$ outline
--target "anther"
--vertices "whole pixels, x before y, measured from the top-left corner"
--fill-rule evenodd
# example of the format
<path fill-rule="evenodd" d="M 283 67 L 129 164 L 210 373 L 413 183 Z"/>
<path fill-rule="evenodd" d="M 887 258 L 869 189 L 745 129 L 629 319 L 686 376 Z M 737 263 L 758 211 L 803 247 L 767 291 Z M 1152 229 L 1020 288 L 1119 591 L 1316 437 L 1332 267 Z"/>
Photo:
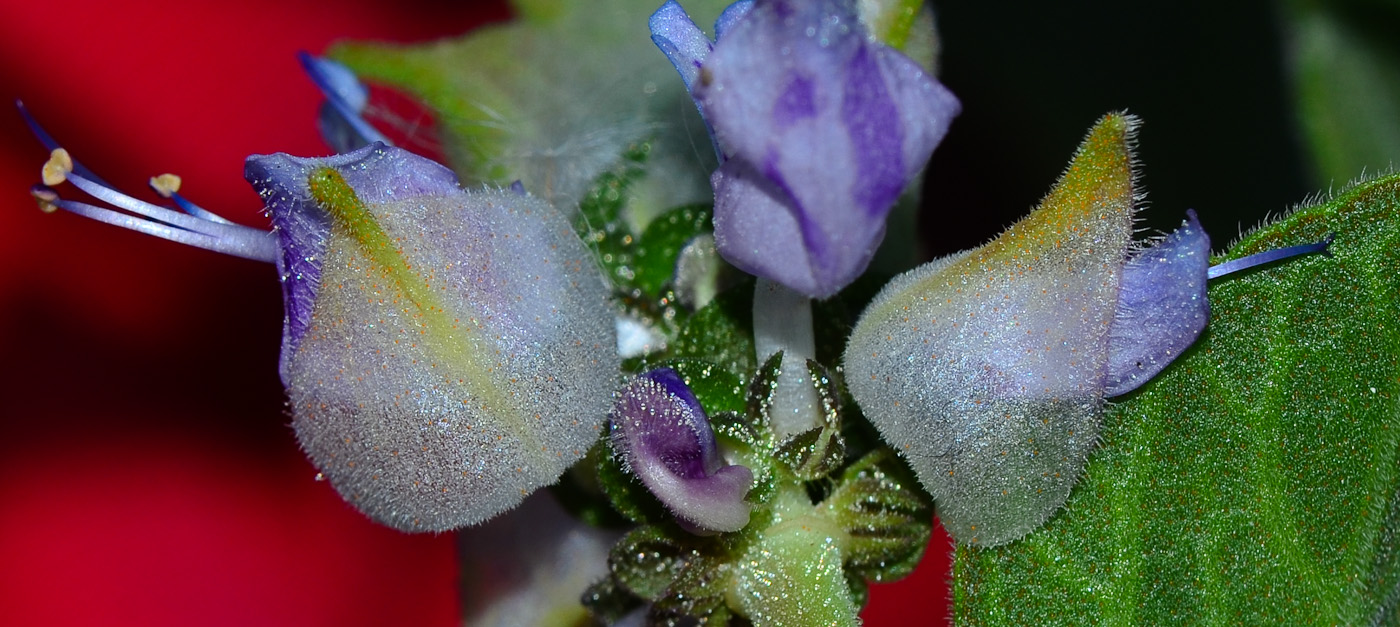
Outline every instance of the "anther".
<path fill-rule="evenodd" d="M 42 167 L 42 180 L 45 185 L 51 187 L 59 185 L 65 182 L 68 174 L 72 173 L 74 168 L 72 159 L 66 150 L 60 147 L 52 149 L 49 160 Z"/>
<path fill-rule="evenodd" d="M 57 202 L 59 201 L 59 196 L 51 189 L 42 185 L 35 185 L 30 189 L 31 196 L 36 200 L 41 211 L 45 213 L 52 213 L 58 210 Z"/>
<path fill-rule="evenodd" d="M 178 193 L 182 182 L 181 177 L 175 174 L 170 173 L 167 173 L 149 178 L 149 186 L 160 196 L 167 199 Z"/>

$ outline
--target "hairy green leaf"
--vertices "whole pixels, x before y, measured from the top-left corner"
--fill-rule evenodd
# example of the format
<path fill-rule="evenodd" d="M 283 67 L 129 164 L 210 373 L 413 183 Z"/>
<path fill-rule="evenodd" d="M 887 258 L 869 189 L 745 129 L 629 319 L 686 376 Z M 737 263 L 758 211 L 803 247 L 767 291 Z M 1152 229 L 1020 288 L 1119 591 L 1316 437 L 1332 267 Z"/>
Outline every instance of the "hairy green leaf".
<path fill-rule="evenodd" d="M 1230 257 L 1316 240 L 1334 232 L 1333 257 L 1315 256 L 1276 264 L 1213 282 L 1209 294 L 1214 309 L 1209 328 L 1193 349 L 1152 383 L 1118 402 L 1106 416 L 1102 445 L 1065 507 L 1048 524 L 1019 541 L 991 550 L 959 548 L 955 562 L 954 596 L 959 624 L 1395 624 L 1400 568 L 1397 564 L 1397 525 L 1400 521 L 1400 202 L 1400 176 L 1390 176 L 1361 185 L 1252 234 L 1233 248 Z"/>
<path fill-rule="evenodd" d="M 593 180 L 579 201 L 578 210 L 573 216 L 574 229 L 593 252 L 607 279 L 620 292 L 627 294 L 636 288 L 636 273 L 634 269 L 637 239 L 632 229 L 623 218 L 622 212 L 627 192 L 636 180 L 644 175 L 648 150 L 644 145 L 631 147 L 624 152 L 620 161 L 602 172 Z"/>

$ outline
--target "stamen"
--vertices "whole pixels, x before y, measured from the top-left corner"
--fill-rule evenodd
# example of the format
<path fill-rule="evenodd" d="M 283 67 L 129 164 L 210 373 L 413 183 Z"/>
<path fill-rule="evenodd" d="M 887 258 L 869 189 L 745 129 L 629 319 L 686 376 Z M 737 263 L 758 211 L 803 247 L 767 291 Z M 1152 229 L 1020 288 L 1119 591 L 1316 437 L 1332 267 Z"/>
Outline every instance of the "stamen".
<path fill-rule="evenodd" d="M 41 172 L 41 177 L 44 184 L 48 186 L 56 186 L 65 182 L 67 175 L 73 171 L 73 161 L 66 150 L 62 148 L 54 148 L 51 152 L 49 160 L 44 165 Z"/>
<path fill-rule="evenodd" d="M 275 264 L 281 256 L 280 242 L 275 233 L 231 223 L 178 197 L 179 177 L 168 175 L 152 178 L 151 183 L 161 195 L 174 199 L 189 215 L 145 202 L 121 193 L 79 164 L 41 128 L 19 101 L 16 105 L 37 138 L 52 151 L 41 172 L 44 185 L 31 187 L 31 194 L 46 214 L 61 209 L 101 222 L 213 251 Z M 63 199 L 50 187 L 70 183 L 95 198 L 133 215 L 94 205 Z"/>
<path fill-rule="evenodd" d="M 1316 243 L 1293 246 L 1265 251 L 1225 262 L 1209 268 L 1208 273 L 1208 279 L 1213 279 L 1243 270 L 1297 256 L 1319 253 L 1331 257 L 1329 247 L 1335 237 L 1335 233 L 1330 233 L 1322 240 Z"/>
<path fill-rule="evenodd" d="M 165 173 L 150 179 L 148 185 L 160 196 L 170 199 L 183 211 L 193 216 L 206 220 L 222 224 L 233 224 L 232 222 L 212 212 L 206 210 L 187 199 L 178 192 L 182 182 L 181 177 L 172 173 Z"/>
<path fill-rule="evenodd" d="M 67 153 L 58 143 L 36 120 L 20 100 L 16 100 L 15 104 L 26 124 L 41 144 L 51 151 L 62 150 Z M 191 215 L 218 223 L 233 224 L 232 222 L 218 215 L 203 209 L 172 190 L 172 193 L 168 195 L 156 189 L 164 197 L 169 198 L 182 210 Z M 78 162 L 65 156 L 66 167 L 62 172 L 72 171 L 101 186 L 111 188 L 115 187 Z M 63 181 L 51 182 L 46 177 L 44 182 L 49 185 L 57 185 Z M 179 189 L 177 183 L 174 189 Z"/>
<path fill-rule="evenodd" d="M 17 99 L 15 103 L 18 110 L 30 130 L 45 148 L 51 151 L 60 148 L 59 144 L 37 121 L 29 112 L 23 103 Z M 112 187 L 80 163 L 73 161 L 71 169 L 88 178 L 105 186 Z"/>
<path fill-rule="evenodd" d="M 352 91 L 364 89 L 350 71 L 337 63 L 311 55 L 304 51 L 300 51 L 297 56 L 305 71 L 322 93 L 327 102 L 365 145 L 377 141 L 392 146 L 393 142 L 364 119 L 360 114 L 364 107 L 364 102 L 351 103 L 347 97 Z"/>
<path fill-rule="evenodd" d="M 31 188 L 31 196 L 36 200 L 41 211 L 45 213 L 52 213 L 58 210 L 57 203 L 59 199 L 58 195 L 51 189 L 42 185 L 36 185 Z"/>
<path fill-rule="evenodd" d="M 177 212 L 139 200 L 107 187 L 102 186 L 76 173 L 70 173 L 66 180 L 93 197 L 120 209 L 149 218 L 151 222 L 164 223 L 152 229 L 138 228 L 130 220 L 147 223 L 122 214 L 116 214 L 129 219 L 115 222 L 86 213 L 82 215 L 127 228 L 233 255 L 275 263 L 279 253 L 277 238 L 270 232 L 230 223 L 222 224 Z M 165 225 L 205 236 L 217 241 L 229 242 L 229 245 L 207 245 L 199 238 L 187 239 L 170 236 Z M 67 204 L 82 205 L 100 211 L 109 211 L 88 205 L 65 201 L 59 203 L 59 207 L 71 211 Z"/>

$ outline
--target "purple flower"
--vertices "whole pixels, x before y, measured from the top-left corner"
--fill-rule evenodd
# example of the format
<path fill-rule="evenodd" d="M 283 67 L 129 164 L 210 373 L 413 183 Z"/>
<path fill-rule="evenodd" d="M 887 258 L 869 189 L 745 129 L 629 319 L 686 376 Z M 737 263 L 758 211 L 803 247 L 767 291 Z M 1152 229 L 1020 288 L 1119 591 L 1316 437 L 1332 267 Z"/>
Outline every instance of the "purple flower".
<path fill-rule="evenodd" d="M 146 203 L 116 191 L 74 160 L 34 123 L 35 132 L 53 151 L 34 194 L 43 209 L 59 209 L 187 244 L 275 264 L 282 280 L 286 315 L 279 371 L 289 396 L 296 436 L 312 461 L 343 497 L 375 520 L 405 531 L 446 530 L 482 522 L 514 506 L 537 488 L 552 483 L 594 443 L 604 423 L 619 368 L 613 318 L 599 271 L 564 217 L 546 202 L 508 190 L 463 191 L 451 171 L 433 161 L 377 143 L 346 154 L 310 160 L 282 154 L 249 157 L 245 176 L 262 197 L 275 228 L 270 232 L 233 224 L 178 197 L 176 177 L 160 177 L 152 184 L 186 213 Z M 68 181 L 110 208 L 64 199 L 52 188 Z"/>
<path fill-rule="evenodd" d="M 732 6 L 716 26 L 720 41 L 712 46 L 673 0 L 652 16 L 653 38 L 681 73 L 712 129 L 723 163 L 710 179 L 715 192 L 715 238 L 723 258 L 749 273 L 771 279 L 814 298 L 833 295 L 864 272 L 884 235 L 885 216 L 908 184 L 917 176 L 961 107 L 955 98 L 917 63 L 870 38 L 850 0 L 757 0 Z"/>
<path fill-rule="evenodd" d="M 614 446 L 631 470 L 687 528 L 697 532 L 727 532 L 741 530 L 749 521 L 749 506 L 743 499 L 753 485 L 753 473 L 742 465 L 726 465 L 720 454 L 706 414 L 695 396 L 673 369 L 661 368 L 635 377 L 622 391 L 611 416 Z"/>
<path fill-rule="evenodd" d="M 612 321 L 600 276 L 586 250 L 561 215 L 545 202 L 505 190 L 463 191 L 449 169 L 403 150 L 376 144 L 351 153 L 319 160 L 278 155 L 249 157 L 245 176 L 266 202 L 282 242 L 288 318 L 282 364 L 299 442 L 340 493 L 375 519 L 404 530 L 443 530 L 480 522 L 510 508 L 535 489 L 552 482 L 585 452 L 599 432 L 618 367 Z"/>
<path fill-rule="evenodd" d="M 1090 132 L 1059 183 L 1036 210 L 985 246 L 930 262 L 895 278 L 870 304 L 853 331 L 844 357 L 849 391 L 889 445 L 904 455 L 934 499 L 942 522 L 957 542 L 993 546 L 1012 541 L 1040 525 L 1066 501 L 1097 438 L 1106 397 L 1125 393 L 1150 379 L 1194 342 L 1210 316 L 1206 296 L 1209 241 L 1192 214 L 1181 228 L 1152 247 L 1135 249 L 1132 236 L 1138 197 L 1131 165 L 1136 118 L 1119 114 L 1107 116 Z"/>

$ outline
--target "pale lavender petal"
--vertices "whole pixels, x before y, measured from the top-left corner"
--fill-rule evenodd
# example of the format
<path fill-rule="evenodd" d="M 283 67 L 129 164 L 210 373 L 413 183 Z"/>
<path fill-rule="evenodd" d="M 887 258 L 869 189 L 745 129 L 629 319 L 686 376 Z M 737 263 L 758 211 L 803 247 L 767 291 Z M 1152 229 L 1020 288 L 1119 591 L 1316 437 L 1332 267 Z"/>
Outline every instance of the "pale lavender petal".
<path fill-rule="evenodd" d="M 701 65 L 712 50 L 712 44 L 710 40 L 692 20 L 676 0 L 668 0 L 651 17 L 649 23 L 653 41 L 668 58 L 680 75 L 688 90 L 692 90 L 695 82 L 699 77 Z"/>
<path fill-rule="evenodd" d="M 1210 249 L 1209 239 L 1198 222 L 1194 211 L 1188 211 L 1188 217 L 1182 226 L 1152 247 L 1135 253 L 1124 266 L 1117 308 L 1109 336 L 1105 396 L 1121 395 L 1145 384 L 1193 344 L 1208 322 L 1209 310 L 1206 291 Z"/>
<path fill-rule="evenodd" d="M 711 177 L 715 195 L 714 232 L 716 248 L 725 252 L 724 258 L 736 267 L 748 273 L 766 277 L 805 294 L 820 290 L 815 274 L 809 264 L 800 224 L 793 210 L 779 200 L 784 196 L 772 189 L 772 183 L 743 162 L 729 161 L 722 165 Z M 774 264 L 774 259 L 786 259 L 790 263 Z"/>
<path fill-rule="evenodd" d="M 458 190 L 455 175 L 445 167 L 402 151 L 385 151 L 383 145 L 373 144 L 352 152 L 323 159 L 303 159 L 284 154 L 250 156 L 245 162 L 245 178 L 261 196 L 281 243 L 282 251 L 277 263 L 282 284 L 285 311 L 283 341 L 279 371 L 286 385 L 288 362 L 311 323 L 312 308 L 318 293 L 326 241 L 330 231 L 330 217 L 312 198 L 307 185 L 308 175 L 318 167 L 337 168 L 365 202 L 386 202 L 417 194 L 447 194 Z"/>
<path fill-rule="evenodd" d="M 462 190 L 449 169 L 399 148 L 375 145 L 344 155 L 315 160 L 276 155 L 249 158 L 246 175 L 263 196 L 284 241 L 288 318 L 282 366 L 298 442 L 330 483 L 345 499 L 375 520 L 404 531 L 440 531 L 478 523 L 512 507 L 537 488 L 552 483 L 595 442 L 611 403 L 619 362 L 606 289 L 588 251 L 559 212 L 540 199 L 500 189 Z"/>
<path fill-rule="evenodd" d="M 707 417 L 695 396 L 672 369 L 662 368 L 637 376 L 622 390 L 612 415 L 614 446 L 623 456 L 628 466 L 685 526 L 693 531 L 726 532 L 742 529 L 749 520 L 749 505 L 743 500 L 753 483 L 753 475 L 747 467 L 726 464 L 720 455 Z"/>
<path fill-rule="evenodd" d="M 955 98 L 910 59 L 868 38 L 851 3 L 828 0 L 808 3 L 758 0 L 744 18 L 732 24 L 705 63 L 702 79 L 694 91 L 727 157 L 766 179 L 770 185 L 757 186 L 790 214 L 800 228 L 785 230 L 786 241 L 767 240 L 775 250 L 803 250 L 801 255 L 761 254 L 733 248 L 728 244 L 756 239 L 737 232 L 720 233 L 720 214 L 750 210 L 747 206 L 722 204 L 724 198 L 748 197 L 752 191 L 734 195 L 716 187 L 717 244 L 723 257 L 751 272 L 783 283 L 786 277 L 812 274 L 811 282 L 787 285 L 814 297 L 829 297 L 864 271 L 884 235 L 884 218 L 903 189 L 920 171 L 960 107 Z M 717 181 L 748 182 L 747 176 L 724 176 Z"/>
<path fill-rule="evenodd" d="M 621 536 L 621 532 L 592 526 L 565 511 L 549 491 L 538 491 L 517 508 L 477 528 L 463 530 L 458 534 L 457 551 L 459 570 L 458 589 L 461 607 L 461 627 L 513 627 L 562 623 L 561 618 L 582 614 L 579 599 L 590 584 L 608 576 L 607 562 L 610 549 Z"/>
<path fill-rule="evenodd" d="M 714 26 L 716 40 L 722 38 L 729 29 L 741 19 L 749 13 L 753 6 L 755 0 L 739 0 L 726 7 L 717 19 Z"/>

